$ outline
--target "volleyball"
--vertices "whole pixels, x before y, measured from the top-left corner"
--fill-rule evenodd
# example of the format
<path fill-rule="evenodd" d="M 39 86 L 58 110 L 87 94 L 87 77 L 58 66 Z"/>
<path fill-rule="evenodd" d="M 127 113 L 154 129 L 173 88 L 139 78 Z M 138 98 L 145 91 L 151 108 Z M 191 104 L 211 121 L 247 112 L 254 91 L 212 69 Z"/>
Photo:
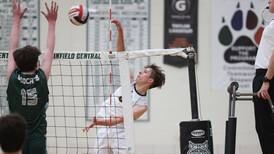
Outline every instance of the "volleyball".
<path fill-rule="evenodd" d="M 68 14 L 69 18 L 71 23 L 78 26 L 81 25 L 85 24 L 87 21 L 89 16 L 89 12 L 87 8 L 81 4 L 80 5 L 76 5 L 71 7 Z"/>

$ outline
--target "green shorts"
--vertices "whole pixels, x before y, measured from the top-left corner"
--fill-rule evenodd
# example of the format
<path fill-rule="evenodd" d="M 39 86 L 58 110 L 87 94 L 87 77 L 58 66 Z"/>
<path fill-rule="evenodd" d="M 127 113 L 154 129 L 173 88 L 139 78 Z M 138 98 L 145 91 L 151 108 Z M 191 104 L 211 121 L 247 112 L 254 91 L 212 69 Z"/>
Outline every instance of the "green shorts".
<path fill-rule="evenodd" d="M 23 150 L 23 154 L 47 154 L 46 145 L 46 139 L 45 135 L 43 135 L 39 133 L 34 133 L 30 135 L 28 135 L 26 140 L 24 144 Z"/>

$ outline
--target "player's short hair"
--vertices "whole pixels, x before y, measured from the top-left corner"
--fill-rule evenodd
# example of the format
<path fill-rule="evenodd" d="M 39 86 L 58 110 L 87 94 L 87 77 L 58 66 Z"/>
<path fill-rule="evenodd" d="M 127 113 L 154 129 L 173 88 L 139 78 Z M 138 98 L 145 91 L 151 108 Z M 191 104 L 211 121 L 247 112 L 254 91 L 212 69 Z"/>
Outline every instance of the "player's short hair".
<path fill-rule="evenodd" d="M 16 64 L 20 71 L 25 72 L 29 72 L 35 70 L 35 69 L 37 66 L 39 56 L 41 53 L 41 52 L 38 48 L 28 45 L 22 48 L 18 48 L 13 54 L 14 59 Z"/>
<path fill-rule="evenodd" d="M 154 64 L 149 65 L 145 66 L 145 68 L 150 68 L 152 69 L 151 76 L 151 77 L 154 81 L 150 87 L 150 89 L 155 87 L 159 87 L 159 88 L 163 86 L 165 83 L 165 74 L 163 73 L 164 71 L 158 66 Z"/>
<path fill-rule="evenodd" d="M 10 114 L 0 117 L 0 144 L 3 151 L 4 152 L 17 152 L 20 150 L 21 150 L 25 140 L 26 134 L 27 125 L 25 120 L 22 116 L 12 113 L 14 114 Z"/>

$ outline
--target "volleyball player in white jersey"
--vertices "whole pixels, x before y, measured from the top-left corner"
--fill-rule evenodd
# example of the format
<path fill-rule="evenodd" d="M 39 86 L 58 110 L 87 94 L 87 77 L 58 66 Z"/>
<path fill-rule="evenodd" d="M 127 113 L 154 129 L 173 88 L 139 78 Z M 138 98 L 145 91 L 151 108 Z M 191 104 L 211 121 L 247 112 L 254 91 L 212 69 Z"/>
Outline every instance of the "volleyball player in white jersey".
<path fill-rule="evenodd" d="M 97 126 L 101 126 L 97 128 L 97 135 L 98 139 L 96 142 L 98 149 L 94 152 L 97 154 L 127 154 L 127 146 L 125 142 L 125 132 L 123 126 L 123 116 L 122 103 L 129 103 L 127 102 L 123 102 L 122 97 L 121 86 L 112 94 L 112 98 L 107 100 L 103 102 L 103 106 L 97 114 L 93 119 L 90 125 L 89 125 L 83 130 L 87 132 L 91 128 Z M 160 87 L 164 85 L 165 81 L 165 75 L 161 69 L 157 66 L 152 64 L 145 66 L 143 71 L 139 72 L 135 80 L 131 85 L 131 103 L 133 107 L 133 117 L 135 121 L 140 117 L 146 112 L 148 107 L 147 102 L 148 102 L 147 95 L 148 90 L 155 87 Z M 119 21 L 113 19 L 112 23 L 116 25 L 118 33 L 117 46 L 117 51 L 124 51 L 124 45 L 123 32 L 122 27 Z"/>
<path fill-rule="evenodd" d="M 256 74 L 253 80 L 253 92 L 257 93 L 257 97 L 253 98 L 254 103 L 255 121 L 256 125 L 256 129 L 259 139 L 261 147 L 263 154 L 274 154 L 274 122 L 271 118 L 271 110 L 267 102 L 267 99 L 274 99 L 274 82 L 273 78 L 274 70 L 274 21 L 272 20 L 269 25 L 266 26 L 263 33 L 258 50 L 255 63 Z M 269 0 L 269 11 L 274 14 L 274 0 Z"/>

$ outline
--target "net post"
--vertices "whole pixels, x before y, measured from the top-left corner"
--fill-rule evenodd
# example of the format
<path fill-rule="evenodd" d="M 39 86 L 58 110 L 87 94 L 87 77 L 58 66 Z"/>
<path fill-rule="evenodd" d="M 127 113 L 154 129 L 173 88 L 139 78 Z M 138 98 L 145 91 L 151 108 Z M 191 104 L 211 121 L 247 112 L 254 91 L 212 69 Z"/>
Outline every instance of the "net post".
<path fill-rule="evenodd" d="M 184 121 L 180 122 L 180 146 L 181 154 L 186 154 L 191 153 L 195 151 L 201 151 L 204 153 L 214 153 L 213 146 L 213 141 L 211 123 L 209 120 L 205 120 L 201 121 L 199 118 L 198 106 L 197 97 L 196 83 L 195 66 L 195 53 L 193 49 L 194 48 L 187 48 L 183 50 L 187 54 L 188 66 L 189 82 L 190 90 L 191 106 L 192 116 L 192 120 L 190 121 Z"/>
<path fill-rule="evenodd" d="M 122 98 L 124 103 L 122 103 L 123 107 L 123 114 L 124 124 L 126 136 L 126 142 L 128 146 L 128 150 L 127 148 L 129 154 L 133 154 L 135 153 L 134 132 L 133 121 L 134 123 L 133 114 L 133 110 L 131 104 L 131 91 L 129 79 L 129 76 L 121 75 L 120 76 L 120 80 L 124 82 L 121 82 L 122 90 Z M 119 60 L 119 66 L 120 74 L 129 74 L 129 71 L 128 60 L 122 59 L 124 60 Z"/>
<path fill-rule="evenodd" d="M 188 64 L 188 69 L 189 79 L 190 95 L 191 103 L 192 119 L 195 120 L 199 120 L 198 106 L 197 99 L 196 81 L 195 68 L 195 52 L 193 51 L 187 51 L 188 58 L 187 56 Z"/>

